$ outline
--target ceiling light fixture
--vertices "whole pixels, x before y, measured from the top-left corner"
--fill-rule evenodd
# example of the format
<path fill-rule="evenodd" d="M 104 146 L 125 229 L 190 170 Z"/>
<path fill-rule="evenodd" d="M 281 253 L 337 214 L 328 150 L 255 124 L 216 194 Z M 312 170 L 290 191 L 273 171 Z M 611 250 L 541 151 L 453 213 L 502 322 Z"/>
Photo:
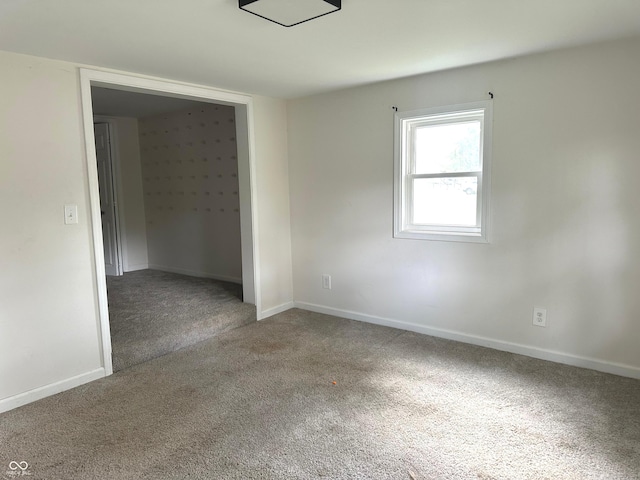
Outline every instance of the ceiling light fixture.
<path fill-rule="evenodd" d="M 291 27 L 308 21 L 341 10 L 341 0 L 239 0 L 239 8 L 243 10 L 285 27 Z"/>

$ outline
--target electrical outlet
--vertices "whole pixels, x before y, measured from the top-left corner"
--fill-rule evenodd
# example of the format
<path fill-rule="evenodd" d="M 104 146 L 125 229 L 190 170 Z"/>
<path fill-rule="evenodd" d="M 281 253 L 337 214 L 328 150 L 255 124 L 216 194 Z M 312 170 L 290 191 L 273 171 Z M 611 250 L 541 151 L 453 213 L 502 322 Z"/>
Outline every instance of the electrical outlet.
<path fill-rule="evenodd" d="M 331 276 L 328 274 L 323 274 L 322 277 L 322 288 L 331 290 Z"/>
<path fill-rule="evenodd" d="M 532 322 L 534 326 L 545 327 L 546 327 L 547 317 L 547 312 L 546 308 L 534 307 L 533 314 L 533 322 Z"/>

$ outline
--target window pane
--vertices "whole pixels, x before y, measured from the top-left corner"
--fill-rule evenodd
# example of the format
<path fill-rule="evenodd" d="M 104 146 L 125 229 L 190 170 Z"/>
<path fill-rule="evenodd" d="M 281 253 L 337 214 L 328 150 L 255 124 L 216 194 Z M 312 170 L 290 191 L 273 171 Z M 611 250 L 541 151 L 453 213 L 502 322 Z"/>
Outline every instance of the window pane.
<path fill-rule="evenodd" d="M 477 196 L 477 177 L 450 177 L 446 178 L 430 178 L 414 179 L 413 200 L 413 224 L 438 224 L 464 226 L 476 226 Z"/>
<path fill-rule="evenodd" d="M 414 131 L 415 139 L 415 173 L 419 174 L 428 173 L 442 173 L 468 171 L 480 171 L 481 167 L 480 148 L 480 121 L 471 121 L 473 122 L 454 123 L 438 125 L 417 126 Z"/>

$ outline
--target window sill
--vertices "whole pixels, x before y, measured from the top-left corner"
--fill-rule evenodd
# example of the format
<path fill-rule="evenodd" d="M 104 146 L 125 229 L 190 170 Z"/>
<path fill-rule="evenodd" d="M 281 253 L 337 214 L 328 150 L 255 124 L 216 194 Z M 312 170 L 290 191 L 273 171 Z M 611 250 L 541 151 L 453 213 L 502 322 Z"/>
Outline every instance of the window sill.
<path fill-rule="evenodd" d="M 439 241 L 454 242 L 477 243 L 489 243 L 487 238 L 486 233 L 472 233 L 450 232 L 426 231 L 403 230 L 394 233 L 394 238 L 420 240 Z"/>

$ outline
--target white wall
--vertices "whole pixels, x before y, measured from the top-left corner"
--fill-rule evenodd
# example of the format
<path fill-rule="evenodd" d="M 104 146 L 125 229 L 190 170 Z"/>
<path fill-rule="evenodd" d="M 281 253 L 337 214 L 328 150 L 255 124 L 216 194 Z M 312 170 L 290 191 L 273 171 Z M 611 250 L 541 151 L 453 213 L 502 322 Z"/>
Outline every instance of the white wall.
<path fill-rule="evenodd" d="M 118 192 L 118 207 L 121 225 L 123 268 L 124 272 L 134 271 L 148 268 L 148 255 L 145 214 L 142 190 L 142 181 L 140 151 L 138 136 L 138 122 L 137 118 L 121 117 L 105 117 L 99 116 L 96 121 L 109 121 L 112 130 L 111 135 L 116 139 L 116 180 Z"/>
<path fill-rule="evenodd" d="M 205 103 L 188 108 L 143 118 L 139 120 L 144 195 L 150 268 L 234 282 L 242 284 L 239 188 L 235 117 L 234 107 Z"/>
<path fill-rule="evenodd" d="M 0 202 L 4 205 L 3 214 L 4 225 L 0 232 L 0 352 L 0 412 L 102 376 L 97 294 L 92 245 L 86 158 L 84 148 L 78 65 L 4 52 L 0 52 L 0 152 Z M 258 239 L 257 252 L 266 251 L 260 258 L 260 268 L 270 276 L 257 279 L 267 308 L 275 305 L 283 298 L 291 298 L 291 263 L 286 250 L 289 241 L 287 192 L 282 192 L 272 201 L 270 193 L 289 181 L 265 175 L 256 179 L 258 193 L 258 218 L 265 240 Z M 256 134 L 255 150 L 256 168 L 259 174 L 273 170 L 282 171 L 287 162 L 284 101 L 257 97 L 256 101 L 254 127 Z M 64 226 L 63 208 L 64 204 L 78 204 L 79 224 Z M 263 132 L 270 132 L 274 138 L 266 138 Z M 273 219 L 279 220 L 272 225 L 268 222 Z M 285 279 L 273 283 L 272 278 Z"/>
<path fill-rule="evenodd" d="M 253 105 L 255 128 L 257 195 L 255 207 L 259 213 L 258 232 L 261 248 L 259 261 L 262 290 L 262 308 L 258 314 L 261 319 L 292 307 L 293 296 L 290 217 L 289 202 L 289 174 L 287 144 L 287 114 L 285 101 L 256 96 Z"/>
<path fill-rule="evenodd" d="M 638 117 L 640 110 L 640 38 L 534 56 L 383 83 L 290 101 L 288 108 L 294 297 L 298 306 L 448 337 L 640 377 L 640 295 L 640 196 L 638 192 L 640 139 Z M 494 91 L 493 188 L 489 245 L 392 239 L 393 105 L 403 110 L 484 100 Z M 533 305 L 548 308 L 548 328 L 532 327 Z M 321 289 L 322 273 L 332 274 L 333 290 Z"/>
<path fill-rule="evenodd" d="M 70 64 L 0 52 L 0 144 L 0 203 L 3 207 L 3 226 L 0 232 L 0 381 L 0 412 L 4 406 L 2 399 L 79 376 L 98 376 L 101 363 L 93 255 L 88 208 L 88 189 L 77 69 Z M 63 208 L 65 204 L 78 204 L 79 224 L 64 225 Z"/>

